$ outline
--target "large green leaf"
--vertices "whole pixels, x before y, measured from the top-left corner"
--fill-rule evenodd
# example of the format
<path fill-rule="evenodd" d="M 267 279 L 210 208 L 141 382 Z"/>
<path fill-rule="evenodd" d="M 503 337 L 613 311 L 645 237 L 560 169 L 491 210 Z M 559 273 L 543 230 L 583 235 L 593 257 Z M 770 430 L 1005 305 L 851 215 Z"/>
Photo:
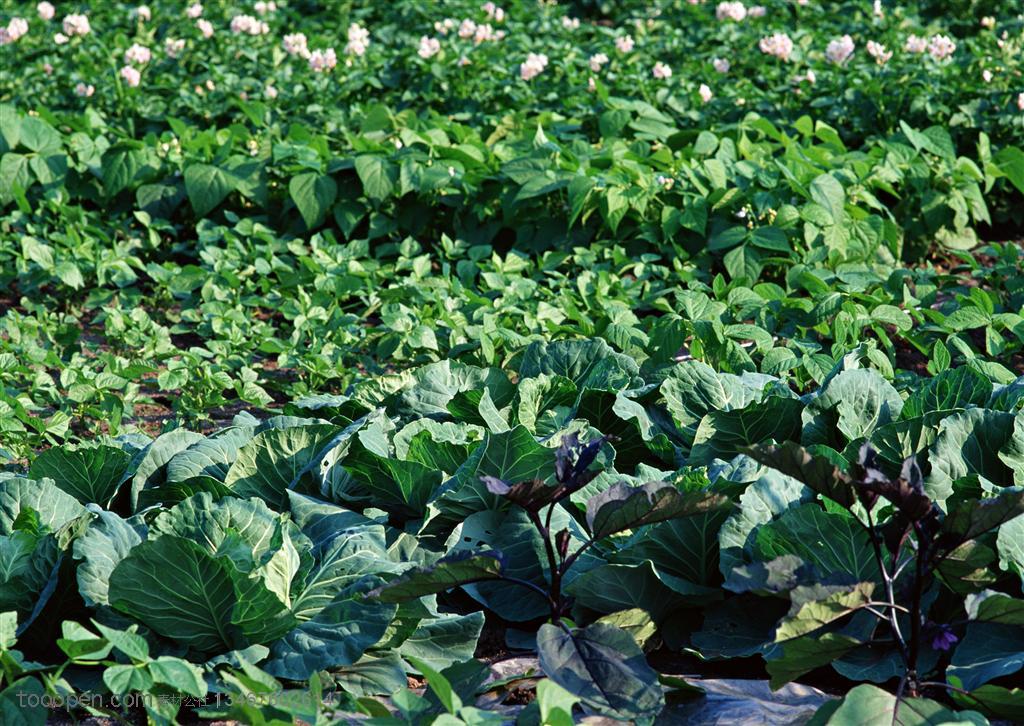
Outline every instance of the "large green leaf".
<path fill-rule="evenodd" d="M 39 454 L 33 462 L 30 471 L 31 476 L 38 479 L 46 477 L 51 479 L 63 490 L 67 492 L 84 504 L 95 503 L 106 506 L 126 478 L 133 458 L 127 451 L 109 446 L 100 446 L 71 449 L 64 447 L 53 447 Z"/>
<path fill-rule="evenodd" d="M 874 369 L 864 368 L 844 371 L 830 380 L 812 396 L 802 413 L 803 427 L 801 437 L 802 445 L 823 444 L 841 451 L 849 442 L 869 437 L 874 430 L 889 423 L 898 417 L 904 403 L 897 390 Z"/>
<path fill-rule="evenodd" d="M 399 602 L 446 591 L 464 584 L 490 579 L 498 579 L 501 574 L 501 559 L 493 553 L 486 552 L 476 553 L 471 550 L 462 550 L 445 557 L 430 565 L 412 570 L 401 577 L 372 591 L 368 596 L 382 602 Z"/>
<path fill-rule="evenodd" d="M 328 424 L 316 424 L 305 426 L 297 426 L 281 429 L 268 429 L 259 433 L 239 450 L 237 457 L 225 476 L 225 484 L 241 497 L 259 497 L 274 507 L 284 507 L 287 503 L 286 491 L 295 487 L 301 477 L 315 462 L 328 443 L 341 431 L 340 427 Z"/>
<path fill-rule="evenodd" d="M 201 652 L 224 652 L 251 644 L 275 640 L 293 627 L 294 621 L 285 604 L 264 586 L 262 578 L 239 571 L 228 557 L 214 557 L 200 544 L 172 535 L 162 535 L 137 546 L 115 567 L 110 577 L 109 599 L 113 607 L 139 620 L 159 634 Z"/>
<path fill-rule="evenodd" d="M 218 206 L 236 186 L 236 179 L 228 171 L 212 165 L 201 163 L 192 163 L 185 167 L 184 174 L 185 188 L 196 217 L 203 217 Z"/>
<path fill-rule="evenodd" d="M 9 535 L 15 530 L 17 521 L 24 512 L 31 511 L 38 515 L 40 526 L 55 531 L 71 520 L 82 515 L 86 510 L 75 498 L 58 488 L 52 480 L 46 479 L 39 481 L 17 477 L 0 480 L 0 534 Z"/>
<path fill-rule="evenodd" d="M 763 562 L 791 553 L 816 566 L 821 573 L 844 573 L 860 581 L 877 581 L 880 576 L 870 540 L 866 532 L 850 514 L 824 511 L 817 503 L 808 503 L 785 511 L 776 519 L 759 527 L 756 532 L 756 553 Z"/>
<path fill-rule="evenodd" d="M 713 411 L 704 416 L 697 429 L 688 463 L 692 466 L 708 465 L 715 458 L 730 458 L 753 444 L 773 441 L 782 441 L 796 437 L 799 431 L 800 413 L 803 407 L 800 401 L 796 399 L 771 396 L 762 401 L 749 404 L 745 408 L 726 411 Z"/>
<path fill-rule="evenodd" d="M 898 724 L 902 726 L 936 726 L 956 724 L 973 724 L 977 726 L 987 726 L 988 721 L 980 714 L 974 711 L 963 711 L 955 712 L 934 700 L 917 698 L 904 698 L 898 701 L 894 695 L 874 685 L 862 684 L 852 689 L 824 720 L 814 720 L 818 724 L 833 726 L 845 726 L 851 724 Z"/>
<path fill-rule="evenodd" d="M 543 624 L 537 634 L 537 647 L 541 668 L 550 679 L 600 713 L 620 719 L 653 719 L 664 705 L 664 698 L 656 673 L 647 663 L 639 647 L 628 633 L 613 626 L 598 623 L 568 632 L 557 625 Z"/>
<path fill-rule="evenodd" d="M 603 339 L 533 342 L 524 352 L 519 368 L 521 378 L 531 378 L 543 374 L 551 376 L 561 376 L 573 382 L 579 390 L 590 389 L 618 392 L 624 389 L 637 387 L 641 384 L 637 362 L 630 357 L 613 351 Z"/>
<path fill-rule="evenodd" d="M 708 364 L 697 361 L 688 361 L 671 369 L 670 373 L 660 387 L 665 403 L 677 426 L 681 429 L 688 444 L 692 444 L 699 425 L 704 416 L 712 412 L 740 409 L 763 398 L 763 386 L 757 386 L 758 380 L 727 374 L 716 373 Z"/>
<path fill-rule="evenodd" d="M 952 414 L 942 419 L 937 437 L 929 452 L 931 471 L 925 482 L 926 491 L 933 499 L 942 502 L 952 493 L 954 481 L 974 473 L 993 485 L 1006 486 L 1024 482 L 1024 461 L 1018 457 L 1024 448 L 1024 432 L 1015 426 L 1015 414 L 973 408 Z M 1017 452 L 1017 458 L 1012 469 L 1006 460 L 1005 449 Z"/>
<path fill-rule="evenodd" d="M 109 605 L 108 593 L 110 576 L 116 566 L 137 545 L 145 539 L 147 530 L 145 523 L 138 516 L 126 521 L 113 512 L 95 511 L 95 518 L 84 533 L 74 541 L 73 550 L 75 559 L 81 560 L 76 573 L 80 595 L 88 606 Z"/>
<path fill-rule="evenodd" d="M 337 196 L 337 185 L 332 177 L 315 172 L 306 172 L 294 176 L 289 183 L 289 194 L 299 211 L 308 229 L 313 229 L 321 223 L 332 206 Z"/>
<path fill-rule="evenodd" d="M 623 482 L 615 485 L 592 497 L 587 503 L 586 520 L 592 536 L 598 540 L 616 533 L 641 526 L 675 518 L 699 514 L 723 508 L 729 504 L 727 497 L 708 491 L 681 491 L 672 484 L 665 482 L 651 482 L 637 487 Z"/>

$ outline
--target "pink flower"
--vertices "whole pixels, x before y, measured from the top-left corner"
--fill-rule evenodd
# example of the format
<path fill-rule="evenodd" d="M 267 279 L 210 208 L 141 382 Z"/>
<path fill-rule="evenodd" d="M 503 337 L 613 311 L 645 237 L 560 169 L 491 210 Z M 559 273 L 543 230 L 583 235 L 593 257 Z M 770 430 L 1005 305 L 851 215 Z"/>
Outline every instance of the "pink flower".
<path fill-rule="evenodd" d="M 132 15 L 138 18 L 142 21 L 147 22 L 151 20 L 152 15 L 151 10 L 148 6 L 143 5 L 139 6 L 132 11 Z"/>
<path fill-rule="evenodd" d="M 261 35 L 269 33 L 269 26 L 266 22 L 260 21 L 252 16 L 243 14 L 234 16 L 230 22 L 230 29 L 233 33 L 238 34 Z"/>
<path fill-rule="evenodd" d="M 208 20 L 200 18 L 196 23 L 197 27 L 204 38 L 209 39 L 214 35 L 214 27 Z"/>
<path fill-rule="evenodd" d="M 178 58 L 185 46 L 185 40 L 183 39 L 166 38 L 164 47 L 167 57 L 173 59 Z"/>
<path fill-rule="evenodd" d="M 595 92 L 597 87 L 595 78 L 589 75 L 588 80 L 587 90 L 592 93 Z"/>
<path fill-rule="evenodd" d="M 264 91 L 264 95 L 269 99 L 275 99 L 278 95 L 278 90 L 272 85 L 267 85 Z"/>
<path fill-rule="evenodd" d="M 866 45 L 866 50 L 869 55 L 876 60 L 879 65 L 883 65 L 889 61 L 893 56 L 893 52 L 887 50 L 885 46 L 872 40 L 869 40 Z"/>
<path fill-rule="evenodd" d="M 635 43 L 633 38 L 629 35 L 623 35 L 625 36 L 620 36 L 615 39 L 615 45 L 617 50 L 622 53 L 629 53 L 634 49 Z"/>
<path fill-rule="evenodd" d="M 282 42 L 283 48 L 289 55 L 298 56 L 305 58 L 309 58 L 309 52 L 307 42 L 307 37 L 302 32 L 285 35 Z"/>
<path fill-rule="evenodd" d="M 312 71 L 319 73 L 330 71 L 336 67 L 337 63 L 337 59 L 335 51 L 332 47 L 323 51 L 319 50 L 313 51 L 309 57 L 309 66 Z"/>
<path fill-rule="evenodd" d="M 435 31 L 442 35 L 447 35 L 450 31 L 456 27 L 454 19 L 450 18 L 446 18 L 442 21 L 435 21 L 434 25 Z"/>
<path fill-rule="evenodd" d="M 763 17 L 767 14 L 767 10 L 764 6 L 758 5 L 749 8 L 748 12 L 748 16 L 754 18 L 758 18 Z"/>
<path fill-rule="evenodd" d="M 203 15 L 203 5 L 199 3 L 194 3 L 186 8 L 186 16 L 190 19 L 196 19 Z"/>
<path fill-rule="evenodd" d="M 79 97 L 86 98 L 91 97 L 95 91 L 95 87 L 89 83 L 88 85 L 83 82 L 78 82 L 75 87 L 74 90 L 75 95 Z"/>
<path fill-rule="evenodd" d="M 928 51 L 934 60 L 941 61 L 951 56 L 955 51 L 957 46 L 953 40 L 946 35 L 936 34 L 930 40 L 928 46 Z"/>
<path fill-rule="evenodd" d="M 499 39 L 499 34 L 495 33 L 494 28 L 488 23 L 477 25 L 473 38 L 474 43 L 478 45 L 481 43 L 488 41 L 495 41 Z"/>
<path fill-rule="evenodd" d="M 369 31 L 356 23 L 352 23 L 347 30 L 347 43 L 345 47 L 345 51 L 348 55 L 363 56 L 365 53 L 370 43 L 370 35 Z"/>
<path fill-rule="evenodd" d="M 709 86 L 705 84 L 701 84 L 698 90 L 698 92 L 703 103 L 707 104 L 712 100 L 713 94 Z"/>
<path fill-rule="evenodd" d="M 715 58 L 712 60 L 712 64 L 717 73 L 723 74 L 728 73 L 731 67 L 730 63 L 727 59 L 719 58 Z"/>
<path fill-rule="evenodd" d="M 598 53 L 591 56 L 588 60 L 588 64 L 591 71 L 595 73 L 599 72 L 603 66 L 609 62 L 609 59 L 607 55 L 603 53 Z"/>
<path fill-rule="evenodd" d="M 1018 94 L 1017 99 L 1017 106 L 1019 110 L 1024 111 L 1024 92 Z"/>
<path fill-rule="evenodd" d="M 143 65 L 147 63 L 151 60 L 151 52 L 148 47 L 135 43 L 126 51 L 124 55 L 126 62 L 138 65 Z"/>
<path fill-rule="evenodd" d="M 270 13 L 275 12 L 277 8 L 276 2 L 271 1 L 267 2 L 263 0 L 259 0 L 254 4 L 254 8 L 258 15 L 264 15 Z"/>
<path fill-rule="evenodd" d="M 666 80 L 672 77 L 672 69 L 667 65 L 659 61 L 655 63 L 655 64 L 652 70 L 653 77 L 660 80 Z"/>
<path fill-rule="evenodd" d="M 51 20 L 55 14 L 55 9 L 54 5 L 44 0 L 37 4 L 36 8 L 39 18 L 45 21 Z"/>
<path fill-rule="evenodd" d="M 505 12 L 502 8 L 497 6 L 492 2 L 486 2 L 481 7 L 489 19 L 491 19 L 499 23 L 503 22 L 505 18 Z"/>
<path fill-rule="evenodd" d="M 69 14 L 62 20 L 62 27 L 64 34 L 70 37 L 79 36 L 85 36 L 91 32 L 90 24 L 87 16 L 83 14 Z"/>
<path fill-rule="evenodd" d="M 519 71 L 520 78 L 525 81 L 529 81 L 544 71 L 548 63 L 548 57 L 544 54 L 529 53 L 526 60 L 520 64 Z"/>
<path fill-rule="evenodd" d="M 43 70 L 46 75 L 52 75 L 54 69 L 52 65 L 48 61 L 42 65 Z"/>
<path fill-rule="evenodd" d="M 726 1 L 719 3 L 716 9 L 716 18 L 720 21 L 731 20 L 737 22 L 744 20 L 747 15 L 747 10 L 742 2 L 734 1 Z"/>
<path fill-rule="evenodd" d="M 476 23 L 472 20 L 467 18 L 462 21 L 458 30 L 458 34 L 460 38 L 466 39 L 474 36 L 476 31 Z"/>
<path fill-rule="evenodd" d="M 141 74 L 138 70 L 131 66 L 123 66 L 120 71 L 120 76 L 126 83 L 130 87 L 138 87 L 141 81 Z"/>
<path fill-rule="evenodd" d="M 833 63 L 839 65 L 844 64 L 852 55 L 855 49 L 855 45 L 850 35 L 847 34 L 837 39 L 830 41 L 826 49 L 826 57 Z"/>
<path fill-rule="evenodd" d="M 438 39 L 427 36 L 422 36 L 419 41 L 417 53 L 422 59 L 428 59 L 440 52 L 440 43 Z"/>
<path fill-rule="evenodd" d="M 774 56 L 784 61 L 788 61 L 793 49 L 793 42 L 786 33 L 776 33 L 772 35 L 762 38 L 759 42 L 759 48 L 762 53 Z"/>
<path fill-rule="evenodd" d="M 9 42 L 15 42 L 28 33 L 29 27 L 28 23 L 25 19 L 18 17 L 14 17 L 9 22 L 6 28 L 6 34 Z"/>
<path fill-rule="evenodd" d="M 928 43 L 927 39 L 911 34 L 907 39 L 904 47 L 907 52 L 918 54 L 925 52 L 928 48 Z"/>

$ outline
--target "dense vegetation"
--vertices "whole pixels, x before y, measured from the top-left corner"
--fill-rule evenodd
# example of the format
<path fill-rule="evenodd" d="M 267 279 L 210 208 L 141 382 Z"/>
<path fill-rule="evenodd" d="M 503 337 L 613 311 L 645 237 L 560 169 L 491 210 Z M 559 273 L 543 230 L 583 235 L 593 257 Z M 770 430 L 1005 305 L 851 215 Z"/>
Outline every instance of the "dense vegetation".
<path fill-rule="evenodd" d="M 718 674 L 814 685 L 829 693 L 813 724 L 1024 721 L 1024 249 L 1024 19 L 997 2 L 686 2 L 346 2 L 170 3 L 144 6 L 6 3 L 0 27 L 0 722 L 36 724 L 57 716 L 323 724 L 357 716 L 373 723 L 568 724 L 589 713 L 649 724 L 673 704 L 701 699 L 701 678 Z M 496 679 L 491 665 L 512 655 L 535 665 Z"/>

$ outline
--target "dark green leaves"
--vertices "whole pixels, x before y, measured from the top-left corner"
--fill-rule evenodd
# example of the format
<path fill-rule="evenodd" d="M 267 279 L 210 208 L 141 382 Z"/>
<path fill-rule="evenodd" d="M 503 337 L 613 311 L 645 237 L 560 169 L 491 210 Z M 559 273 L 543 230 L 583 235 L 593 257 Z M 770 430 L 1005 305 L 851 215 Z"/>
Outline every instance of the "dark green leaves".
<path fill-rule="evenodd" d="M 657 674 L 648 664 L 636 643 L 630 635 L 615 626 L 596 624 L 568 632 L 559 626 L 544 623 L 538 632 L 537 646 L 541 667 L 551 680 L 598 711 L 621 719 L 651 718 L 659 712 L 664 702 Z"/>
<path fill-rule="evenodd" d="M 728 501 L 724 496 L 705 491 L 681 491 L 671 484 L 664 482 L 652 482 L 636 487 L 623 482 L 615 485 L 591 498 L 587 503 L 587 522 L 594 539 L 600 539 L 615 533 L 657 522 L 719 509 L 727 505 Z"/>
<path fill-rule="evenodd" d="M 308 229 L 314 228 L 321 224 L 337 197 L 337 184 L 330 176 L 313 172 L 308 172 L 297 175 L 290 180 L 289 187 L 289 193 L 300 213 Z"/>
<path fill-rule="evenodd" d="M 399 602 L 445 591 L 460 585 L 483 580 L 500 578 L 502 567 L 501 557 L 493 553 L 475 553 L 469 550 L 454 553 L 437 561 L 432 565 L 414 569 L 399 578 L 368 593 L 367 597 L 384 602 Z"/>
<path fill-rule="evenodd" d="M 30 473 L 35 478 L 49 477 L 63 490 L 67 492 L 84 504 L 95 503 L 105 506 L 112 498 L 119 487 L 127 477 L 133 456 L 122 450 L 107 445 L 86 448 L 71 449 L 63 447 L 53 447 L 40 454 L 33 462 Z"/>

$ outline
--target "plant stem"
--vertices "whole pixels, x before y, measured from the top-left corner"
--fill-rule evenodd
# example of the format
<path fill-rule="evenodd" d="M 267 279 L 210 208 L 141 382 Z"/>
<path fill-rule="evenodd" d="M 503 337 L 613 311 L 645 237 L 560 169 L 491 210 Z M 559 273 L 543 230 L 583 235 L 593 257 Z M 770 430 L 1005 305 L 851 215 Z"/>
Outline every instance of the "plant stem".
<path fill-rule="evenodd" d="M 886 569 L 880 541 L 874 525 L 871 509 L 867 507 L 867 529 L 872 545 L 877 565 L 885 587 L 887 602 L 889 624 L 900 650 L 901 657 L 907 670 L 911 668 L 911 662 L 906 643 L 900 630 L 896 610 L 898 606 L 895 599 L 893 579 Z"/>

